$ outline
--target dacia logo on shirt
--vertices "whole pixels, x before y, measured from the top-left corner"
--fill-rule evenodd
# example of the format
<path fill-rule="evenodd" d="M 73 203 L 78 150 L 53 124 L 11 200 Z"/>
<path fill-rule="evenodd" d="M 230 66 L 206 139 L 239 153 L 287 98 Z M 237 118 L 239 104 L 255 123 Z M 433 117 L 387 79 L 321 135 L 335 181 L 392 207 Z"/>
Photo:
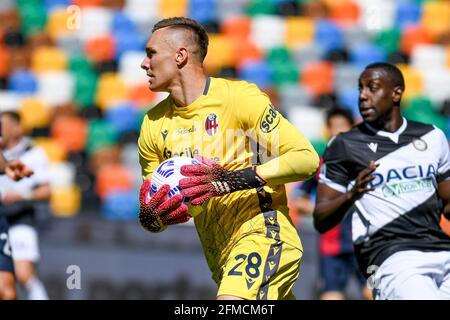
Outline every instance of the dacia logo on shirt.
<path fill-rule="evenodd" d="M 265 133 L 268 133 L 274 130 L 279 124 L 281 120 L 281 117 L 272 104 L 269 104 L 269 105 L 265 110 L 261 119 L 260 124 L 260 130 Z"/>

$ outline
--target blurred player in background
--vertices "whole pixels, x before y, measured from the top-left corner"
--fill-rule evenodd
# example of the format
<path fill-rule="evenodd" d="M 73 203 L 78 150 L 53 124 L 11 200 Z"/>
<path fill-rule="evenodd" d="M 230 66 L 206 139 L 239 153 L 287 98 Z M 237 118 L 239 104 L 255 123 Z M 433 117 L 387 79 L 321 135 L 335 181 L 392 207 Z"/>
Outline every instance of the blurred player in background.
<path fill-rule="evenodd" d="M 162 20 L 155 25 L 146 47 L 147 55 L 140 66 L 148 73 L 150 90 L 169 92 L 169 96 L 148 112 L 143 121 L 138 144 L 144 182 L 141 189 L 140 200 L 141 205 L 140 222 L 145 229 L 156 233 L 163 230 L 169 225 L 189 221 L 188 207 L 182 201 L 182 195 L 177 195 L 165 201 L 170 186 L 164 186 L 149 199 L 150 177 L 162 160 L 179 155 L 191 156 L 198 155 L 203 164 L 183 166 L 181 172 L 188 177 L 179 181 L 185 197 L 190 197 L 191 205 L 201 205 L 204 211 L 195 217 L 195 224 L 214 280 L 218 285 L 217 299 L 295 299 L 291 290 L 297 278 L 303 250 L 298 234 L 288 214 L 284 183 L 310 178 L 317 171 L 319 159 L 310 142 L 279 113 L 274 109 L 268 97 L 255 86 L 244 81 L 233 81 L 205 76 L 202 63 L 207 53 L 208 37 L 203 27 L 194 20 L 179 17 Z"/>
<path fill-rule="evenodd" d="M 0 200 L 0 300 L 12 300 L 16 298 L 16 293 L 13 261 L 11 255 L 11 250 L 8 232 L 8 225 L 3 213 Z M 19 161 L 15 160 L 8 162 L 0 151 L 0 175 L 6 174 L 9 177 L 15 181 L 17 181 L 25 177 L 28 177 L 32 175 L 32 170 Z M 0 123 L 0 139 L 1 137 L 1 121 Z"/>
<path fill-rule="evenodd" d="M 366 280 L 360 271 L 353 252 L 353 245 L 351 235 L 351 215 L 347 215 L 343 218 L 342 222 L 320 236 L 319 241 L 319 256 L 321 293 L 320 300 L 341 300 L 345 299 L 345 289 L 353 274 L 361 288 L 362 294 L 365 299 L 371 299 L 371 294 L 370 290 L 366 285 Z M 345 109 L 334 107 L 327 111 L 325 120 L 327 132 L 327 136 L 331 138 L 342 132 L 346 132 L 352 129 L 354 121 L 351 112 Z M 299 214 L 312 214 L 314 208 L 313 204 L 318 184 L 318 175 L 306 181 L 300 186 L 298 196 L 295 202 Z"/>
<path fill-rule="evenodd" d="M 350 209 L 352 213 L 352 235 L 356 254 L 361 269 L 369 278 L 376 299 L 450 299 L 450 238 L 440 227 L 439 222 L 442 211 L 449 219 L 450 215 L 450 159 L 448 142 L 442 131 L 434 126 L 406 120 L 400 113 L 400 101 L 405 88 L 403 76 L 398 67 L 385 63 L 374 63 L 366 67 L 359 79 L 359 109 L 364 122 L 348 132 L 340 134 L 332 140 L 325 151 L 318 189 L 314 214 L 314 223 L 317 230 L 324 233 L 342 220 Z"/>
<path fill-rule="evenodd" d="M 0 176 L 0 191 L 4 214 L 10 226 L 9 233 L 16 275 L 18 282 L 26 291 L 27 299 L 34 300 L 43 300 L 48 298 L 45 288 L 36 275 L 35 265 L 39 260 L 39 251 L 37 231 L 34 227 L 37 201 L 48 201 L 50 197 L 50 188 L 48 182 L 48 160 L 43 150 L 32 145 L 31 140 L 23 135 L 23 131 L 20 121 L 20 117 L 16 112 L 9 111 L 1 113 L 2 129 L 2 137 L 1 148 L 7 160 L 20 160 L 33 170 L 34 174 L 29 178 L 17 182 L 5 176 Z"/>

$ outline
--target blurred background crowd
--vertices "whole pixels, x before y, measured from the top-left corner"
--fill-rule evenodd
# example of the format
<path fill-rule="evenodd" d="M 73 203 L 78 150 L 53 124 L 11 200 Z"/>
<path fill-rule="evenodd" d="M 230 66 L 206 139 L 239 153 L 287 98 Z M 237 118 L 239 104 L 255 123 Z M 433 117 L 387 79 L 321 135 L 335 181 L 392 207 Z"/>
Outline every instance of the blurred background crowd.
<path fill-rule="evenodd" d="M 110 226 L 107 232 L 118 234 L 118 222 L 137 230 L 138 192 L 141 182 L 136 143 L 143 115 L 166 95 L 148 91 L 146 74 L 139 66 L 145 54 L 144 48 L 153 24 L 162 18 L 173 16 L 188 16 L 201 22 L 209 32 L 210 44 L 205 66 L 210 76 L 245 79 L 256 84 L 269 95 L 279 110 L 312 141 L 319 154 L 323 152 L 328 138 L 325 133 L 324 111 L 336 105 L 348 109 L 359 120 L 357 79 L 364 66 L 375 61 L 386 61 L 397 64 L 405 75 L 406 91 L 402 103 L 406 118 L 434 124 L 450 137 L 450 2 L 445 0 L 128 0 L 0 0 L 0 111 L 14 110 L 20 114 L 27 133 L 46 153 L 50 161 L 50 185 L 52 193 L 46 223 L 59 223 L 66 227 L 48 234 L 54 243 L 71 232 L 70 221 L 84 221 L 73 240 L 87 241 L 99 236 L 92 226 Z M 292 206 L 292 216 L 301 229 L 302 222 Z M 50 291 L 50 297 L 69 298 L 78 296 L 70 296 Z M 160 241 L 172 242 L 170 233 Z M 157 239 L 143 232 L 142 239 Z M 310 227 L 304 226 L 304 232 L 314 234 Z M 48 253 L 48 260 L 62 253 Z M 42 266 L 46 264 L 44 244 Z M 59 289 L 65 283 L 54 286 Z M 112 269 L 121 267 L 109 265 Z"/>

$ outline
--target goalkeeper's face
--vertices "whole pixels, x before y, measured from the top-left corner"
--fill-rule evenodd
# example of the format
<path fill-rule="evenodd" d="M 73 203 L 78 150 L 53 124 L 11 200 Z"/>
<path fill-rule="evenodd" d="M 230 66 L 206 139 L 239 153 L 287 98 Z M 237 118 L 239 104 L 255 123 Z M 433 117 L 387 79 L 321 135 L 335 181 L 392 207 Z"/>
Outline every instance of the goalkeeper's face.
<path fill-rule="evenodd" d="M 150 90 L 156 92 L 169 91 L 171 85 L 177 77 L 178 70 L 176 58 L 177 49 L 171 44 L 170 37 L 170 29 L 164 28 L 155 31 L 150 38 L 146 46 L 146 56 L 141 64 L 141 68 L 145 70 L 149 80 L 148 81 Z"/>

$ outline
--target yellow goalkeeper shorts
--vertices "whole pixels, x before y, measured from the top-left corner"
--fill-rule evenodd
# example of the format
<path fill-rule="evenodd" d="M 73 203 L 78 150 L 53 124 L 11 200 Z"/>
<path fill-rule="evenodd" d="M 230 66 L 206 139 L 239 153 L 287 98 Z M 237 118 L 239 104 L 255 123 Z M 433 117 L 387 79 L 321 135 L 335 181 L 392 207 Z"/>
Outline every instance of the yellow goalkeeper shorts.
<path fill-rule="evenodd" d="M 303 252 L 297 248 L 276 238 L 267 237 L 263 234 L 257 233 L 253 233 L 241 238 L 233 248 L 223 268 L 223 273 L 219 285 L 217 296 L 224 295 L 234 296 L 250 300 L 280 300 L 295 299 L 292 288 L 299 275 L 299 267 Z"/>

